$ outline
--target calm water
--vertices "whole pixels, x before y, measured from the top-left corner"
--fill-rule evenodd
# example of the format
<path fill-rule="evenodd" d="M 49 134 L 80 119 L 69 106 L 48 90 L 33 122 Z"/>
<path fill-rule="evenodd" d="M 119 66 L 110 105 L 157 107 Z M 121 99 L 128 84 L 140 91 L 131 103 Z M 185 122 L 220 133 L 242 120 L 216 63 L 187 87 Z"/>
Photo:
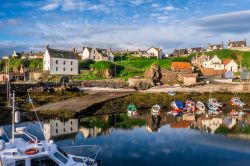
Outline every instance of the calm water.
<path fill-rule="evenodd" d="M 125 115 L 120 115 L 93 117 L 65 120 L 59 120 L 53 119 L 42 122 L 45 132 L 45 137 L 49 139 L 53 138 L 59 146 L 86 145 L 98 145 L 103 148 L 99 156 L 103 160 L 102 166 L 119 165 L 119 166 L 138 165 L 150 166 L 155 165 L 162 166 L 201 165 L 213 166 L 236 165 L 250 165 L 250 141 L 246 139 L 242 140 L 229 138 L 224 135 L 218 134 L 212 134 L 214 127 L 223 126 L 219 121 L 217 125 L 215 120 L 220 121 L 220 119 L 210 119 L 209 125 L 204 126 L 205 120 L 209 119 L 204 117 L 193 121 L 189 121 L 181 119 L 175 119 L 164 114 L 159 118 L 153 118 L 148 113 L 135 118 L 130 118 Z M 29 132 L 39 137 L 39 139 L 44 139 L 37 122 L 24 122 L 16 126 L 27 126 Z M 238 121 L 236 127 L 244 130 L 248 125 L 248 117 Z M 11 125 L 4 125 L 3 128 L 9 133 Z"/>

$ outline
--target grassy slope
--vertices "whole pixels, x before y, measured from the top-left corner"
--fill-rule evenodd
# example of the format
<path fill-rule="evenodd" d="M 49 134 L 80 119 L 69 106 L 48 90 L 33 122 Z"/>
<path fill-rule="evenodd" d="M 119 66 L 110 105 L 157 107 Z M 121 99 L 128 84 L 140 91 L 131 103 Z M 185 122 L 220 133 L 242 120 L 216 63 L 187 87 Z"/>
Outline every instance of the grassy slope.
<path fill-rule="evenodd" d="M 146 69 L 150 67 L 152 63 L 158 63 L 161 67 L 166 69 L 170 69 L 171 63 L 173 61 L 188 61 L 190 62 L 193 56 L 197 55 L 196 54 L 192 54 L 186 57 L 180 57 L 168 59 L 159 60 L 155 59 L 150 59 L 139 57 L 132 56 L 128 56 L 122 57 L 122 59 L 120 62 L 120 57 L 117 58 L 118 61 L 115 61 L 116 64 L 123 67 L 125 68 L 117 74 L 117 77 L 121 77 L 125 79 L 132 76 L 142 76 L 144 73 Z M 220 59 L 224 60 L 225 59 L 234 59 L 239 65 L 246 66 L 250 71 L 250 52 L 246 52 L 230 50 L 226 49 L 222 50 L 207 52 L 204 54 L 211 56 L 217 55 Z M 87 74 L 83 75 L 82 75 L 80 80 L 84 80 L 101 79 L 94 75 L 94 73 Z"/>
<path fill-rule="evenodd" d="M 223 49 L 225 50 L 221 50 L 215 51 L 207 52 L 204 54 L 211 56 L 217 55 L 220 59 L 224 60 L 225 59 L 234 59 L 240 66 L 240 62 L 242 66 L 246 66 L 250 71 L 250 52 L 246 52 L 233 50 Z M 195 54 L 193 54 L 190 56 L 195 56 Z"/>

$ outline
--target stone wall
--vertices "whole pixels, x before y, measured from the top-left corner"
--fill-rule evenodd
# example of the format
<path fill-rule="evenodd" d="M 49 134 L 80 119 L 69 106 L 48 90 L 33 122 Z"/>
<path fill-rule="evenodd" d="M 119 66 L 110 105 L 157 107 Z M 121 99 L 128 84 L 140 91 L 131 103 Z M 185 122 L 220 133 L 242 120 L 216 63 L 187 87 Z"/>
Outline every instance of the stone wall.
<path fill-rule="evenodd" d="M 235 47 L 229 49 L 231 50 L 244 51 L 250 51 L 250 46 L 246 46 L 244 47 Z"/>

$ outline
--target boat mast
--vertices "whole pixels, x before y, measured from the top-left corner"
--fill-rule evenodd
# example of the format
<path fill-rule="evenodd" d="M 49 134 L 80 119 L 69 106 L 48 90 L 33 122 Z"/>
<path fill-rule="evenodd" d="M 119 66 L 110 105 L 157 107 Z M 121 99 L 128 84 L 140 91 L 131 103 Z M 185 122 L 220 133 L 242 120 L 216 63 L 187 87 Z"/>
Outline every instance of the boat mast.
<path fill-rule="evenodd" d="M 12 101 L 13 99 L 12 103 L 13 101 L 12 106 L 12 142 L 14 145 L 15 131 L 15 91 L 13 91 Z"/>
<path fill-rule="evenodd" d="M 10 60 L 6 59 L 6 89 L 7 101 L 7 105 L 9 108 L 11 104 L 10 103 L 10 81 L 9 83 L 10 79 L 9 76 L 10 78 L 9 70 L 9 61 Z"/>

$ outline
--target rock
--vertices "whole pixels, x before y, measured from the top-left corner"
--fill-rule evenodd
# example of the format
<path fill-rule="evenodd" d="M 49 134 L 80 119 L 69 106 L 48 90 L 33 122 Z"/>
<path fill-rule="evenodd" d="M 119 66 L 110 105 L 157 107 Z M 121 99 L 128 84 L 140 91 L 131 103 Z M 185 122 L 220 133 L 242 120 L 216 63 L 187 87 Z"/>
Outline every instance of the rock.
<path fill-rule="evenodd" d="M 141 90 L 145 90 L 150 88 L 154 86 L 154 84 L 152 80 L 151 79 L 147 79 L 139 77 L 130 77 L 128 81 L 129 82 L 129 86 L 131 87 L 135 87 L 135 89 Z"/>
<path fill-rule="evenodd" d="M 161 73 L 161 69 L 159 65 L 155 63 L 153 63 L 150 68 L 145 71 L 144 77 L 147 79 L 148 79 L 152 80 L 154 84 L 160 83 L 160 80 L 162 76 Z"/>

